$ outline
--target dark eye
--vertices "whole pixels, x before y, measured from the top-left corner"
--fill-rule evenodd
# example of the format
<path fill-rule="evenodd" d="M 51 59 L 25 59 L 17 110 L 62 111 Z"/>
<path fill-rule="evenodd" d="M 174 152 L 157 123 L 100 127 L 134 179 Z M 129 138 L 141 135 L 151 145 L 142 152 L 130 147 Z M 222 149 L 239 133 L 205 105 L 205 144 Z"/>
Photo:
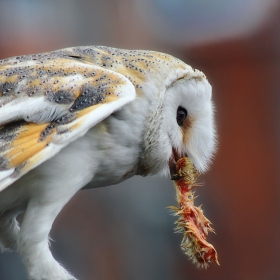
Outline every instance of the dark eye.
<path fill-rule="evenodd" d="M 177 110 L 177 115 L 176 119 L 179 126 L 183 126 L 184 122 L 187 117 L 188 114 L 186 109 L 182 107 L 179 106 Z"/>

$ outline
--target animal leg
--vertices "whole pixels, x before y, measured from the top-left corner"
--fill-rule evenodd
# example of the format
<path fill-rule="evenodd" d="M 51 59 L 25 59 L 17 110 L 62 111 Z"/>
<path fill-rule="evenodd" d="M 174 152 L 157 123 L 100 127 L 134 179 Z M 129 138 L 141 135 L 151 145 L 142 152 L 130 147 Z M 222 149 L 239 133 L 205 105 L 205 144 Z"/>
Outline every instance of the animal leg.
<path fill-rule="evenodd" d="M 63 207 L 73 195 L 69 195 L 58 200 L 50 201 L 44 201 L 44 197 L 40 197 L 40 201 L 35 200 L 31 200 L 28 205 L 27 209 L 25 213 L 20 232 L 19 244 L 19 248 L 31 280 L 74 280 L 76 279 L 63 268 L 53 257 L 49 249 L 49 243 L 48 236 L 54 220 Z"/>
<path fill-rule="evenodd" d="M 3 213 L 0 217 L 0 251 L 13 251 L 17 250 L 17 244 L 18 234 L 20 229 L 18 223 L 16 219 L 17 214 L 13 213 Z"/>

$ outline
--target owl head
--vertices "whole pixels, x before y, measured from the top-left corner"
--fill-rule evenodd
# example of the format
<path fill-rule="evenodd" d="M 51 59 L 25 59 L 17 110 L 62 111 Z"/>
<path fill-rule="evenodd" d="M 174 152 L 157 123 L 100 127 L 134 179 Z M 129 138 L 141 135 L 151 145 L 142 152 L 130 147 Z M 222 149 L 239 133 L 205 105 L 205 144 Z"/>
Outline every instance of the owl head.
<path fill-rule="evenodd" d="M 214 119 L 214 112 L 212 100 L 212 88 L 204 74 L 201 71 L 194 69 L 180 60 L 170 55 L 158 52 L 138 50 L 126 50 L 104 47 L 98 47 L 95 51 L 94 55 L 90 54 L 89 59 L 95 58 L 94 62 L 119 73 L 129 79 L 136 89 L 137 98 L 145 97 L 148 101 L 149 110 L 143 134 L 143 140 L 140 149 L 140 157 L 138 169 L 138 174 L 142 175 L 159 174 L 168 176 L 172 170 L 176 161 L 181 157 L 188 157 L 193 163 L 198 172 L 204 173 L 208 167 L 215 150 L 216 144 L 216 135 Z M 79 49 L 79 52 L 87 53 L 87 49 Z"/>
<path fill-rule="evenodd" d="M 167 88 L 163 100 L 162 105 L 157 109 L 161 111 L 160 117 L 160 126 L 158 130 L 158 135 L 153 135 L 158 138 L 157 145 L 153 152 L 153 156 L 163 154 L 155 161 L 165 166 L 160 169 L 166 175 L 170 171 L 172 175 L 174 164 L 182 157 L 188 157 L 193 163 L 196 169 L 201 173 L 206 172 L 216 147 L 216 136 L 213 111 L 213 106 L 211 98 L 212 87 L 201 72 L 193 71 L 191 75 L 177 79 Z M 165 158 L 165 163 L 159 160 Z M 168 158 L 168 168 L 166 162 Z"/>
<path fill-rule="evenodd" d="M 201 71 L 194 69 L 180 60 L 170 55 L 158 52 L 137 50 L 126 50 L 104 47 L 99 47 L 98 50 L 102 55 L 95 56 L 95 62 L 105 67 L 115 71 L 123 75 L 131 81 L 136 90 L 137 98 L 145 97 L 148 101 L 149 105 L 149 111 L 143 134 L 143 139 L 140 151 L 140 157 L 138 169 L 138 174 L 142 175 L 159 174 L 167 176 L 171 173 L 175 163 L 180 157 L 188 157 L 193 163 L 196 169 L 201 173 L 206 172 L 216 147 L 216 135 L 214 119 L 214 110 L 212 100 L 212 88 L 204 74 Z"/>
<path fill-rule="evenodd" d="M 152 68 L 146 70 L 146 78 L 138 89 L 138 95 L 145 94 L 151 103 L 149 117 L 144 132 L 140 164 L 141 174 L 160 174 L 166 176 L 173 173 L 173 169 L 178 159 L 182 157 L 188 157 L 193 163 L 196 169 L 201 173 L 206 171 L 216 149 L 216 134 L 214 118 L 214 111 L 212 99 L 212 88 L 204 74 L 200 71 L 193 68 L 181 61 L 169 55 L 158 53 L 150 53 L 148 68 L 152 64 Z"/>

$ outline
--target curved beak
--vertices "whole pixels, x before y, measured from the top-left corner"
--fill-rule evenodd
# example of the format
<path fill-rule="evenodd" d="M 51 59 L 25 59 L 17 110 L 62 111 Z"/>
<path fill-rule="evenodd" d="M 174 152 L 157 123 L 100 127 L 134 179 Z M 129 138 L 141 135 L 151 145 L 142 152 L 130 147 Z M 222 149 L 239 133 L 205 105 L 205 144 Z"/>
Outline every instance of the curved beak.
<path fill-rule="evenodd" d="M 169 167 L 171 180 L 179 180 L 183 178 L 185 176 L 179 176 L 181 175 L 177 174 L 178 170 L 176 170 L 176 164 L 179 159 L 183 157 L 187 157 L 187 155 L 181 156 L 175 148 L 172 148 L 172 155 L 169 161 Z"/>

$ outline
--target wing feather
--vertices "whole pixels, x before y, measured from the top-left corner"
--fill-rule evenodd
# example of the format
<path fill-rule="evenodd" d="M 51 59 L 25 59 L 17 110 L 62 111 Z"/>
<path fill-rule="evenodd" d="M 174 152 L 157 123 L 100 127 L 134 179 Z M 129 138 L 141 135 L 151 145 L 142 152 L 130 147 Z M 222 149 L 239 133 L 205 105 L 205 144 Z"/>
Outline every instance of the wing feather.
<path fill-rule="evenodd" d="M 15 64 L 16 58 L 0 61 L 0 192 L 27 172 L 53 156 L 69 143 L 84 135 L 88 130 L 114 112 L 135 99 L 136 93 L 133 84 L 124 76 L 111 70 L 105 69 L 92 63 L 82 61 L 69 57 L 58 56 L 54 53 L 40 59 L 33 59 L 37 56 L 29 56 Z"/>

